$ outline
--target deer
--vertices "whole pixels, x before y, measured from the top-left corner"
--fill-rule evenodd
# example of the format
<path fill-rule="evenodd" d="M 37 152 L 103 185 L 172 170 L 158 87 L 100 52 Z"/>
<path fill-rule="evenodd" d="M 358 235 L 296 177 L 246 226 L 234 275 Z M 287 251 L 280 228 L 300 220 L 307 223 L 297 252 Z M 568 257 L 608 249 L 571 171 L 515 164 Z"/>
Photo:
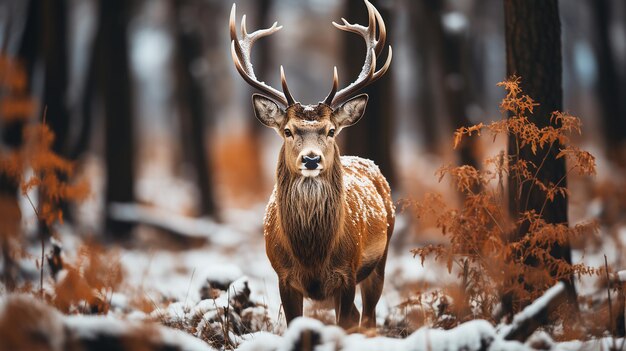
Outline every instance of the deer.
<path fill-rule="evenodd" d="M 395 211 L 388 182 L 374 161 L 354 156 L 341 156 L 336 139 L 343 129 L 357 123 L 364 113 L 368 99 L 368 94 L 355 95 L 358 91 L 382 77 L 388 71 L 392 57 L 392 50 L 390 45 L 386 61 L 380 69 L 376 69 L 377 56 L 383 51 L 386 37 L 386 28 L 380 13 L 369 1 L 365 0 L 369 22 L 368 27 L 350 23 L 342 17 L 343 24 L 331 23 L 338 29 L 357 34 L 363 38 L 367 49 L 362 70 L 355 81 L 338 91 L 337 66 L 333 70 L 333 81 L 331 90 L 324 100 L 316 104 L 308 105 L 297 102 L 289 91 L 284 70 L 280 65 L 282 93 L 256 77 L 250 57 L 252 47 L 256 40 L 274 33 L 282 28 L 276 21 L 271 27 L 248 33 L 244 14 L 241 21 L 242 40 L 238 38 L 236 23 L 236 3 L 232 6 L 229 25 L 231 40 L 231 55 L 237 71 L 246 82 L 264 94 L 253 93 L 252 100 L 255 116 L 262 124 L 275 130 L 283 142 L 278 158 L 275 185 L 266 208 L 263 229 L 267 256 L 278 277 L 279 293 L 287 323 L 303 315 L 303 299 L 322 300 L 333 299 L 337 324 L 346 329 L 360 326 L 371 328 L 376 326 L 375 308 L 382 293 L 388 248 L 394 227 Z M 362 301 L 362 318 L 354 303 L 356 285 L 360 285 Z"/>

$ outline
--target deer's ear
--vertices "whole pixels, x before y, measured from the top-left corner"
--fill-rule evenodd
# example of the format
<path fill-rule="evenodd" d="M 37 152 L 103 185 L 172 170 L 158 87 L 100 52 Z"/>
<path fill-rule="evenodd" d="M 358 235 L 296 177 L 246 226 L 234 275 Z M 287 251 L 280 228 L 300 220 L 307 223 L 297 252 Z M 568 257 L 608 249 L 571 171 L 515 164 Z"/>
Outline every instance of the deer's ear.
<path fill-rule="evenodd" d="M 336 120 L 338 124 L 338 131 L 346 127 L 356 124 L 362 117 L 364 113 L 367 104 L 368 98 L 368 94 L 361 94 L 347 101 L 335 110 L 334 114 Z"/>
<path fill-rule="evenodd" d="M 285 111 L 275 102 L 271 99 L 263 95 L 259 94 L 253 94 L 252 99 L 256 118 L 263 124 L 268 127 L 272 128 L 278 131 L 285 117 Z"/>

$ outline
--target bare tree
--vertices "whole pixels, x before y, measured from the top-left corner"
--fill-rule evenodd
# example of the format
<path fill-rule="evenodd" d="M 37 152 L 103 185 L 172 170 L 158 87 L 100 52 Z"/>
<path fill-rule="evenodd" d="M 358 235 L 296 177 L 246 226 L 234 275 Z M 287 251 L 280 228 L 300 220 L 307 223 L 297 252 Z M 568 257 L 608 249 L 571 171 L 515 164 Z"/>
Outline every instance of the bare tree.
<path fill-rule="evenodd" d="M 43 104 L 45 108 L 46 123 L 56 135 L 51 149 L 62 156 L 68 156 L 68 136 L 70 118 L 67 103 L 68 73 L 68 48 L 67 25 L 67 15 L 68 11 L 67 0 L 53 0 L 42 2 L 42 12 L 41 53 L 44 69 L 44 79 Z M 73 218 L 67 202 L 62 200 L 59 205 L 64 214 L 64 220 L 71 222 Z M 48 227 L 42 224 L 41 229 L 43 234 L 47 236 Z M 66 179 L 65 175 L 59 174 L 60 179 Z"/>
<path fill-rule="evenodd" d="M 471 83 L 469 79 L 468 65 L 470 64 L 469 42 L 466 36 L 465 28 L 461 27 L 457 28 L 447 28 L 443 26 L 443 17 L 445 14 L 443 12 L 439 14 L 439 24 L 442 41 L 442 49 L 443 75 L 441 78 L 443 85 L 443 94 L 446 99 L 446 112 L 452 128 L 456 129 L 462 127 L 466 127 L 470 125 L 467 113 L 468 105 L 471 100 L 471 95 L 469 89 Z M 477 138 L 469 138 L 459 145 L 459 163 L 463 165 L 469 165 L 478 168 L 479 164 L 475 157 Z"/>
<path fill-rule="evenodd" d="M 551 112 L 562 109 L 562 86 L 561 37 L 560 20 L 557 0 L 504 0 L 507 74 L 522 76 L 521 86 L 524 92 L 541 103 L 528 118 L 540 128 L 549 125 Z M 510 176 L 508 180 L 509 202 L 509 209 L 512 216 L 519 216 L 522 212 L 533 210 L 537 213 L 543 213 L 544 220 L 549 223 L 568 223 L 567 209 L 568 204 L 566 199 L 558 196 L 541 211 L 546 198 L 545 193 L 527 182 L 520 185 L 515 177 Z M 566 171 L 564 158 L 555 158 L 561 146 L 557 141 L 556 145 L 540 149 L 534 154 L 529 146 L 518 149 L 520 158 L 540 166 L 544 158 L 548 159 L 538 171 L 537 179 L 545 184 L 555 184 L 566 187 Z M 550 249 L 552 256 L 571 263 L 571 252 L 569 244 L 562 245 L 554 244 Z M 566 281 L 569 299 L 572 306 L 576 306 L 576 292 L 572 281 Z M 508 147 L 508 155 L 515 157 L 518 147 L 515 138 L 510 137 Z M 529 223 L 524 223 L 516 236 L 520 238 L 526 235 Z M 511 310 L 511 301 L 504 300 L 504 308 Z M 531 258 L 526 264 L 536 264 L 535 260 Z M 516 200 L 529 198 L 526 207 L 525 202 Z M 521 189 L 521 196 L 516 196 L 518 189 Z"/>
<path fill-rule="evenodd" d="M 132 228 L 133 224 L 114 220 L 109 213 L 109 204 L 114 203 L 134 202 L 134 148 L 132 103 L 127 32 L 130 10 L 129 2 L 125 0 L 100 0 L 99 13 L 99 27 L 97 31 L 95 45 L 96 73 L 96 80 L 103 99 L 105 118 L 105 155 L 107 183 L 105 193 L 105 232 L 112 238 L 123 240 L 128 239 Z"/>
<path fill-rule="evenodd" d="M 47 118 L 46 122 L 54 132 L 56 136 L 52 151 L 63 155 L 67 153 L 66 147 L 69 115 L 66 103 L 66 98 L 68 75 L 67 33 L 66 29 L 67 21 L 67 0 L 42 1 L 43 10 L 42 37 L 45 77 L 43 102 L 47 110 Z"/>
<path fill-rule="evenodd" d="M 414 35 L 415 40 L 413 46 L 417 60 L 416 81 L 420 82 L 416 93 L 417 109 L 419 117 L 419 125 L 425 150 L 430 153 L 436 153 L 440 141 L 437 123 L 437 95 L 435 87 L 440 84 L 438 70 L 441 71 L 440 62 L 441 48 L 440 21 L 439 15 L 441 4 L 440 0 L 425 0 L 423 1 L 409 1 L 410 28 Z"/>
<path fill-rule="evenodd" d="M 365 91 L 369 96 L 368 106 L 364 116 L 359 123 L 345 133 L 345 149 L 344 154 L 364 157 L 373 160 L 380 168 L 392 187 L 395 185 L 395 173 L 393 165 L 392 148 L 392 138 L 394 119 L 392 74 L 388 74 L 375 83 L 366 88 Z M 359 73 L 363 64 L 362 59 L 365 55 L 365 48 L 360 41 L 351 35 L 345 35 L 344 57 L 346 76 L 350 77 L 347 81 L 353 80 Z M 345 13 L 350 14 L 350 21 L 358 23 L 368 23 L 362 0 L 348 0 Z M 389 2 L 377 1 L 371 2 L 380 12 L 385 21 L 387 28 L 393 28 L 394 15 Z M 393 32 L 388 30 L 388 40 L 393 46 Z"/>
<path fill-rule="evenodd" d="M 16 281 L 18 273 L 18 268 L 12 247 L 12 239 L 19 235 L 21 214 L 18 202 L 18 182 L 4 172 L 0 172 L 0 206 L 2 210 L 2 216 L 0 216 L 0 245 L 3 264 L 1 273 L 3 282 L 9 292 L 16 288 Z M 41 25 L 42 7 L 40 2 L 32 0 L 28 3 L 24 21 L 24 28 L 19 39 L 16 55 L 22 68 L 18 74 L 23 74 L 27 83 L 23 91 L 2 92 L 3 96 L 12 94 L 22 98 L 32 95 L 32 83 L 34 68 L 38 58 L 39 50 L 39 40 L 41 33 Z M 34 118 L 34 116 L 21 116 L 22 118 L 11 121 L 0 119 L 0 142 L 3 149 L 14 150 L 20 148 L 23 142 L 23 133 L 24 119 Z"/>
<path fill-rule="evenodd" d="M 190 22 L 189 16 L 185 16 L 184 5 L 182 0 L 173 0 L 173 7 L 176 18 L 175 24 L 177 51 L 176 59 L 177 98 L 181 119 L 182 132 L 186 137 L 182 138 L 184 152 L 194 166 L 196 173 L 196 181 L 200 191 L 200 214 L 205 215 L 215 216 L 217 211 L 214 195 L 212 177 L 211 164 L 205 143 L 206 122 L 205 124 L 206 113 L 205 106 L 206 102 L 204 90 L 199 78 L 193 74 L 192 70 L 197 61 L 202 59 L 203 51 L 201 37 Z"/>
<path fill-rule="evenodd" d="M 259 41 L 257 44 L 257 53 L 256 66 L 261 77 L 267 77 L 267 75 L 271 69 L 271 52 L 267 41 Z M 262 138 L 262 132 L 265 127 L 254 118 L 250 118 L 246 120 L 251 126 L 252 136 L 254 144 L 254 148 L 258 150 L 262 149 L 264 146 Z M 269 12 L 271 8 L 272 0 L 258 0 L 257 20 L 256 22 L 258 27 L 264 26 L 269 23 Z M 258 185 L 262 185 L 266 182 L 265 175 L 263 171 L 262 158 L 260 157 L 250 157 L 249 162 L 255 174 L 257 175 Z M 261 187 L 254 187 L 253 191 L 259 191 Z"/>
<path fill-rule="evenodd" d="M 455 129 L 471 125 L 467 116 L 467 107 L 471 99 L 468 66 L 470 62 L 469 42 L 467 38 L 465 29 L 461 25 L 457 28 L 450 26 L 446 27 L 444 17 L 451 14 L 446 12 L 444 0 L 411 1 L 411 14 L 416 19 L 413 24 L 416 41 L 415 47 L 419 62 L 418 78 L 421 82 L 417 97 L 421 117 L 420 122 L 424 138 L 424 146 L 428 152 L 436 152 L 437 145 L 442 141 L 438 137 L 438 127 L 435 123 L 441 119 L 435 118 L 441 114 L 445 117 L 446 127 Z M 479 167 L 475 157 L 476 139 L 466 139 L 460 146 L 458 161 L 461 164 Z M 439 100 L 444 100 L 443 106 L 437 106 Z"/>
<path fill-rule="evenodd" d="M 2 257 L 2 266 L 1 277 L 4 284 L 8 291 L 13 291 L 16 286 L 17 270 L 17 266 L 12 247 L 12 239 L 19 234 L 19 230 L 21 215 L 17 197 L 18 191 L 18 185 L 16 181 L 3 172 L 0 172 L 0 207 L 2 210 L 2 216 L 0 216 L 0 254 Z M 15 122 L 8 124 L 4 121 L 0 121 L 1 139 L 2 148 L 13 149 L 19 148 L 22 143 L 22 122 Z"/>
<path fill-rule="evenodd" d="M 607 0 L 596 0 L 587 2 L 591 9 L 591 13 L 595 29 L 594 38 L 591 42 L 594 47 L 598 66 L 598 79 L 596 83 L 597 94 L 600 104 L 600 108 L 604 130 L 606 137 L 606 145 L 609 157 L 618 162 L 622 162 L 626 163 L 626 154 L 623 150 L 626 146 L 626 116 L 621 106 L 622 98 L 622 88 L 619 81 L 619 73 L 615 64 L 614 51 L 610 41 L 609 26 L 611 22 L 611 2 Z"/>

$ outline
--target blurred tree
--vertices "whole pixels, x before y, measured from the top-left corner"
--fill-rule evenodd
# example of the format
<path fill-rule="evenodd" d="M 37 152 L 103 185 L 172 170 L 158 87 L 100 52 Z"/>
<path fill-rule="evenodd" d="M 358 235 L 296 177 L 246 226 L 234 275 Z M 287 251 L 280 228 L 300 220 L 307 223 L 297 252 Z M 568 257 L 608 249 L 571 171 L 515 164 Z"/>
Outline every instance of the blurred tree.
<path fill-rule="evenodd" d="M 72 138 L 70 138 L 67 152 L 68 158 L 75 160 L 88 149 L 92 132 L 94 102 L 94 98 L 97 90 L 96 83 L 96 76 L 98 72 L 98 65 L 103 59 L 96 56 L 96 41 L 94 41 L 93 48 L 90 53 L 85 53 L 88 57 L 87 66 L 81 76 L 83 89 L 80 92 L 80 96 L 75 104 L 70 108 L 75 118 L 72 122 L 79 124 L 74 126 Z"/>
<path fill-rule="evenodd" d="M 521 87 L 524 92 L 540 103 L 528 118 L 540 128 L 550 125 L 550 116 L 553 111 L 562 110 L 562 90 L 561 33 L 559 13 L 557 0 L 504 0 L 507 74 L 522 76 Z M 546 184 L 556 184 L 567 187 L 566 177 L 565 158 L 556 158 L 562 145 L 558 144 L 539 150 L 534 155 L 529 145 L 518 150 L 520 158 L 538 165 L 542 165 L 542 160 L 547 159 L 536 175 L 538 180 Z M 509 177 L 508 184 L 510 214 L 515 217 L 526 211 L 541 213 L 546 197 L 545 192 L 527 182 L 520 185 L 515 177 Z M 549 201 L 543 210 L 543 219 L 549 223 L 568 223 L 568 202 L 563 196 L 556 196 L 553 201 Z M 550 249 L 553 256 L 571 263 L 571 252 L 569 243 L 562 245 L 555 245 Z M 572 281 L 567 281 L 569 300 L 572 307 L 576 306 L 576 292 Z M 508 155 L 515 157 L 518 147 L 515 138 L 509 138 Z M 527 232 L 529 223 L 525 222 L 520 228 L 519 232 L 513 235 L 513 240 L 523 237 Z M 502 305 L 505 313 L 512 314 L 512 300 L 505 298 Z M 530 257 L 527 264 L 535 264 L 535 260 Z M 521 196 L 515 196 L 521 186 Z M 517 161 L 513 159 L 510 164 Z"/>
<path fill-rule="evenodd" d="M 467 115 L 468 106 L 471 100 L 471 95 L 469 89 L 470 84 L 468 68 L 470 62 L 469 41 L 467 37 L 467 20 L 462 13 L 455 12 L 441 12 L 435 17 L 439 19 L 436 32 L 440 35 L 442 44 L 441 61 L 443 65 L 441 80 L 443 89 L 443 95 L 445 99 L 445 110 L 453 130 L 471 125 Z M 458 149 L 460 165 L 469 165 L 479 169 L 480 165 L 475 156 L 478 139 L 474 138 L 468 138 L 461 143 Z M 441 11 L 443 6 L 437 6 Z M 476 184 L 475 192 L 479 190 Z"/>
<path fill-rule="evenodd" d="M 487 77 L 488 63 L 487 43 L 490 38 L 487 34 L 489 28 L 495 20 L 489 11 L 494 11 L 494 7 L 498 10 L 497 6 L 493 6 L 487 1 L 476 1 L 472 3 L 470 14 L 468 14 L 470 23 L 468 36 L 470 40 L 468 51 L 470 61 L 468 70 L 470 75 L 469 80 L 471 83 L 471 95 L 474 101 L 483 109 L 487 103 Z"/>
<path fill-rule="evenodd" d="M 4 173 L 0 172 L 0 208 L 2 212 L 0 235 L 3 262 L 2 269 L 2 279 L 8 291 L 12 291 L 15 287 L 18 270 L 11 244 L 11 237 L 20 234 L 8 232 L 13 230 L 18 231 L 21 214 L 18 202 L 18 184 Z M 23 72 L 26 85 L 23 92 L 12 92 L 27 95 L 32 95 L 32 84 L 34 68 L 38 58 L 41 29 L 42 3 L 34 0 L 29 2 L 26 13 L 24 25 L 16 55 L 23 68 Z M 1 142 L 2 148 L 13 150 L 20 148 L 22 144 L 24 119 L 18 119 L 10 122 L 5 119 L 0 121 L 1 125 Z M 24 116 L 27 121 L 35 116 Z M 11 212 L 17 216 L 10 216 Z"/>
<path fill-rule="evenodd" d="M 214 110 L 210 107 L 205 108 L 205 104 L 210 104 L 212 100 L 206 99 L 202 83 L 196 73 L 194 76 L 194 69 L 203 58 L 202 40 L 197 30 L 193 25 L 192 19 L 188 15 L 193 9 L 194 4 L 187 4 L 182 0 L 173 0 L 174 14 L 176 18 L 175 25 L 176 55 L 175 61 L 177 82 L 176 97 L 181 118 L 181 125 L 183 149 L 183 158 L 188 158 L 193 165 L 196 172 L 196 181 L 200 191 L 200 204 L 199 211 L 201 215 L 217 216 L 217 208 L 214 197 L 210 155 L 204 141 L 207 130 L 206 117 L 206 112 Z"/>
<path fill-rule="evenodd" d="M 43 108 L 40 118 L 46 118 L 45 122 L 51 129 L 55 136 L 52 148 L 54 152 L 62 156 L 68 156 L 67 146 L 68 142 L 69 114 L 67 106 L 68 69 L 67 22 L 67 14 L 68 8 L 66 0 L 51 0 L 49 1 L 31 1 L 28 5 L 27 17 L 20 54 L 25 61 L 29 79 L 39 80 L 34 75 L 34 68 L 36 64 L 41 64 L 43 69 L 42 73 L 43 89 L 40 101 Z M 72 221 L 68 204 L 62 200 L 59 205 L 63 212 L 65 221 Z M 46 238 L 49 234 L 49 227 L 41 220 L 40 227 L 40 233 Z M 65 175 L 59 174 L 62 179 L 66 179 Z"/>
<path fill-rule="evenodd" d="M 89 149 L 93 132 L 92 127 L 94 121 L 95 99 L 96 95 L 99 91 L 97 76 L 99 72 L 99 64 L 103 63 L 105 59 L 97 56 L 98 46 L 101 40 L 98 33 L 100 22 L 95 28 L 90 42 L 84 46 L 84 54 L 86 58 L 86 63 L 82 71 L 78 73 L 78 77 L 74 83 L 80 87 L 79 91 L 75 99 L 68 103 L 70 112 L 71 119 L 67 149 L 67 157 L 73 160 L 76 160 Z M 93 17 L 98 16 L 96 12 Z M 95 2 L 93 7 L 97 7 Z"/>
<path fill-rule="evenodd" d="M 68 133 L 70 116 L 67 104 L 68 72 L 68 55 L 67 12 L 68 8 L 66 0 L 50 0 L 42 2 L 42 24 L 41 39 L 42 49 L 41 55 L 43 59 L 44 73 L 44 87 L 42 103 L 45 108 L 46 123 L 55 134 L 55 139 L 51 149 L 56 153 L 62 156 L 68 156 Z M 64 220 L 69 222 L 73 220 L 67 201 L 61 201 L 60 207 L 64 214 Z M 41 228 L 43 234 L 47 236 L 48 227 L 42 223 Z M 58 175 L 65 181 L 65 175 Z"/>
<path fill-rule="evenodd" d="M 394 117 L 393 64 L 388 73 L 375 83 L 363 90 L 370 96 L 364 117 L 359 122 L 344 132 L 345 148 L 342 154 L 360 156 L 373 160 L 380 168 L 392 187 L 395 185 L 395 175 L 392 151 Z M 360 72 L 365 58 L 365 46 L 361 38 L 344 32 L 345 39 L 343 55 L 346 69 L 344 76 L 349 78 L 344 81 L 353 82 Z M 345 13 L 349 14 L 347 19 L 352 23 L 367 25 L 368 21 L 366 8 L 361 0 L 348 0 Z M 387 30 L 387 44 L 393 44 L 393 30 L 394 14 L 391 10 L 393 6 L 390 1 L 370 1 L 379 10 L 385 22 Z M 383 50 L 382 60 L 386 59 L 387 49 Z M 376 66 L 381 67 L 382 63 Z"/>
<path fill-rule="evenodd" d="M 56 137 L 53 146 L 53 151 L 62 155 L 66 155 L 67 134 L 69 122 L 69 114 L 66 103 L 67 99 L 68 63 L 67 42 L 67 0 L 50 0 L 42 2 L 43 9 L 42 36 L 44 66 L 45 74 L 43 103 L 47 110 L 47 118 L 46 122 L 54 132 Z"/>
<path fill-rule="evenodd" d="M 442 83 L 435 76 L 440 69 L 441 55 L 441 40 L 441 28 L 439 15 L 441 4 L 441 0 L 425 0 L 421 1 L 409 1 L 410 10 L 409 11 L 411 31 L 414 35 L 415 41 L 413 46 L 417 60 L 416 67 L 417 67 L 415 81 L 420 82 L 416 91 L 417 111 L 419 118 L 419 124 L 425 150 L 430 153 L 437 153 L 437 147 L 440 141 L 437 125 L 437 96 L 435 87 Z"/>
<path fill-rule="evenodd" d="M 272 71 L 270 66 L 271 62 L 270 48 L 268 40 L 260 40 L 255 43 L 255 70 L 258 70 L 259 77 L 267 77 L 267 74 Z M 271 8 L 272 0 L 258 0 L 257 3 L 258 8 L 256 12 L 257 16 L 255 23 L 255 28 L 265 28 L 275 21 L 269 20 L 269 12 Z M 250 122 L 251 120 L 257 139 L 259 135 L 259 131 L 265 130 L 265 127 L 254 118 L 249 119 Z"/>
<path fill-rule="evenodd" d="M 425 148 L 427 152 L 436 153 L 438 145 L 441 141 L 438 135 L 437 117 L 439 114 L 437 106 L 439 98 L 445 100 L 440 109 L 446 119 L 444 124 L 455 129 L 471 125 L 467 115 L 467 108 L 472 97 L 469 91 L 469 75 L 468 68 L 471 56 L 467 36 L 467 20 L 461 13 L 445 11 L 445 0 L 411 1 L 411 13 L 416 19 L 413 30 L 417 41 L 414 47 L 419 58 L 417 79 L 421 82 L 418 92 L 418 97 Z M 479 166 L 475 156 L 477 138 L 467 138 L 459 147 L 459 163 L 464 165 Z"/>
<path fill-rule="evenodd" d="M 132 96 L 130 76 L 128 40 L 128 28 L 130 4 L 127 0 L 99 0 L 99 23 L 95 40 L 96 80 L 103 99 L 103 105 L 105 116 L 105 155 L 106 171 L 105 210 L 105 232 L 112 238 L 122 240 L 128 240 L 133 223 L 116 221 L 110 214 L 110 203 L 128 203 L 134 201 L 134 135 L 132 105 Z"/>
<path fill-rule="evenodd" d="M 42 27 L 42 1 L 34 0 L 29 1 L 23 32 L 21 37 L 17 55 L 23 66 L 29 82 L 32 81 L 34 69 L 39 53 L 39 45 L 41 37 Z M 31 85 L 33 84 L 29 84 L 28 91 L 32 90 Z"/>
<path fill-rule="evenodd" d="M 255 69 L 257 69 L 260 77 L 267 77 L 271 70 L 270 66 L 271 62 L 270 48 L 268 44 L 269 40 L 260 40 L 255 43 L 256 49 L 256 60 Z M 263 28 L 269 26 L 270 23 L 274 23 L 269 18 L 269 13 L 272 1 L 270 0 L 261 0 L 257 1 L 258 6 L 256 24 L 256 28 Z M 264 146 L 262 138 L 262 132 L 266 128 L 255 118 L 249 118 L 248 120 L 252 127 L 255 150 L 262 150 Z M 257 180 L 260 184 L 264 184 L 264 176 L 261 157 L 250 157 L 249 162 L 252 162 L 253 173 L 258 176 Z M 255 190 L 260 190 L 260 188 L 256 188 Z"/>
<path fill-rule="evenodd" d="M 246 125 L 245 138 L 252 142 L 243 143 L 239 146 L 238 150 L 247 161 L 239 166 L 243 168 L 234 171 L 242 171 L 248 174 L 248 177 L 239 176 L 242 181 L 237 182 L 246 187 L 246 189 L 242 189 L 242 193 L 264 195 L 264 187 L 267 182 L 263 165 L 263 157 L 259 157 L 258 152 L 266 147 L 264 143 L 263 136 L 267 128 L 254 117 L 252 109 L 245 109 L 251 114 L 245 120 Z M 254 43 L 255 47 L 254 60 L 255 71 L 262 80 L 267 81 L 270 74 L 277 72 L 277 66 L 272 66 L 270 40 L 259 40 Z M 269 27 L 275 20 L 269 18 L 270 11 L 272 4 L 272 0 L 259 0 L 255 2 L 257 7 L 255 12 L 256 16 L 248 28 L 252 28 L 256 29 Z M 245 88 L 252 92 L 251 88 L 246 85 Z"/>
<path fill-rule="evenodd" d="M 611 23 L 611 3 L 607 0 L 595 0 L 587 2 L 591 9 L 592 18 L 595 29 L 594 38 L 591 42 L 595 50 L 598 70 L 598 78 L 596 85 L 606 140 L 606 147 L 609 157 L 615 161 L 626 165 L 626 119 L 626 111 L 622 111 L 622 88 L 619 81 L 619 73 L 615 64 L 614 50 L 611 44 L 609 27 Z"/>
<path fill-rule="evenodd" d="M 18 185 L 13 179 L 0 171 L 0 211 L 2 211 L 2 215 L 0 215 L 0 244 L 2 260 L 2 281 L 8 291 L 13 291 L 15 287 L 17 275 L 17 266 L 14 254 L 11 249 L 11 239 L 19 234 L 12 231 L 18 230 L 21 219 L 21 213 L 17 197 L 18 193 Z M 0 146 L 4 149 L 13 150 L 19 148 L 22 143 L 22 129 L 23 123 L 14 121 L 10 122 L 0 120 L 1 141 Z"/>

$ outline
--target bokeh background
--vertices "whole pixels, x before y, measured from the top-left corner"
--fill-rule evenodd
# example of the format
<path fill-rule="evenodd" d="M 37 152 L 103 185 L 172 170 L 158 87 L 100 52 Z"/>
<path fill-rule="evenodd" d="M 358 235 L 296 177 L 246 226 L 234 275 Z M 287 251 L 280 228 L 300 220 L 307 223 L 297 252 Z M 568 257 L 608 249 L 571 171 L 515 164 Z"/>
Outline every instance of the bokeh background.
<path fill-rule="evenodd" d="M 244 275 L 250 278 L 251 300 L 266 307 L 263 312 L 273 332 L 282 321 L 276 277 L 265 256 L 262 229 L 263 210 L 271 192 L 281 139 L 255 119 L 251 102 L 252 89 L 237 73 L 231 58 L 228 24 L 232 1 L 211 0 L 0 0 L 0 58 L 18 59 L 25 71 L 24 89 L 37 105 L 19 124 L 6 118 L 7 110 L 0 103 L 0 155 L 24 147 L 22 126 L 44 121 L 56 136 L 51 150 L 76 164 L 75 176 L 64 181 L 89 183 L 89 196 L 82 202 L 60 201 L 64 220 L 44 227 L 35 212 L 45 201 L 37 201 L 37 189 L 25 193 L 5 176 L 0 176 L 0 196 L 17 203 L 19 212 L 0 206 L 0 234 L 9 231 L 4 222 L 19 221 L 14 239 L 25 252 L 13 253 L 3 236 L 0 293 L 11 291 L 7 281 L 27 291 L 26 284 L 39 287 L 42 295 L 62 285 L 53 264 L 42 265 L 44 252 L 59 251 L 76 267 L 99 255 L 79 248 L 92 240 L 118 255 L 100 261 L 121 266 L 117 283 L 103 286 L 112 312 L 125 316 L 141 313 L 166 325 L 183 328 L 168 320 L 184 309 L 207 300 L 207 281 L 222 283 L 226 287 Z M 451 208 L 463 201 L 453 184 L 434 175 L 441 166 L 468 164 L 481 168 L 485 159 L 506 149 L 506 139 L 472 138 L 454 149 L 453 136 L 456 128 L 502 119 L 499 103 L 506 92 L 495 84 L 507 79 L 504 10 L 502 0 L 372 0 L 387 24 L 387 43 L 393 47 L 393 61 L 387 75 L 364 90 L 371 96 L 365 117 L 338 137 L 342 153 L 374 159 L 390 182 L 395 202 L 421 200 L 426 193 L 437 192 Z M 559 7 L 561 31 L 564 111 L 582 119 L 582 135 L 572 137 L 572 143 L 596 156 L 596 178 L 568 177 L 570 225 L 598 219 L 600 231 L 583 243 L 574 243 L 574 264 L 587 258 L 585 250 L 594 251 L 589 265 L 601 266 L 604 253 L 617 270 L 625 267 L 626 208 L 626 2 L 619 0 L 560 0 Z M 354 80 L 362 66 L 366 51 L 361 37 L 335 29 L 330 23 L 342 19 L 365 24 L 367 12 L 363 0 L 237 0 L 237 20 L 247 13 L 248 31 L 269 27 L 275 20 L 285 28 L 255 44 L 251 57 L 259 79 L 280 88 L 279 66 L 284 65 L 291 92 L 302 103 L 315 104 L 326 96 L 331 86 L 333 65 L 338 67 L 340 88 Z M 400 207 L 387 267 L 385 291 L 377 311 L 380 325 L 390 320 L 406 322 L 406 308 L 419 293 L 459 280 L 440 263 L 430 259 L 422 266 L 409 250 L 429 244 L 448 243 L 432 217 L 420 220 Z M 423 319 L 387 335 L 403 336 L 423 325 Z M 580 293 L 603 293 L 591 284 Z M 324 311 L 316 317 L 334 323 Z M 384 49 L 379 65 L 387 58 Z"/>
<path fill-rule="evenodd" d="M 72 218 L 93 232 L 125 237 L 133 228 L 112 218 L 111 203 L 139 203 L 187 216 L 226 217 L 230 209 L 254 207 L 265 201 L 271 189 L 280 138 L 255 121 L 250 101 L 251 89 L 236 73 L 229 52 L 228 18 L 232 2 L 212 0 L 93 1 L 89 0 L 27 1 L 0 1 L 0 46 L 4 55 L 21 58 L 28 72 L 30 90 L 40 103 L 34 119 L 41 119 L 46 108 L 47 121 L 58 136 L 53 149 L 77 162 L 92 186 L 93 195 Z M 493 146 L 471 145 L 454 151 L 451 147 L 451 137 L 456 127 L 499 119 L 498 102 L 504 92 L 495 85 L 506 78 L 503 12 L 502 1 L 382 0 L 374 2 L 384 16 L 395 55 L 391 71 L 367 91 L 371 96 L 366 118 L 341 136 L 343 154 L 355 154 L 375 159 L 391 182 L 396 199 L 439 186 L 433 172 L 441 164 L 474 162 Z M 354 79 L 364 59 L 364 45 L 357 36 L 336 30 L 330 23 L 344 16 L 351 22 L 365 23 L 366 9 L 361 0 L 333 1 L 242 0 L 237 3 L 238 17 L 248 13 L 248 29 L 267 27 L 277 20 L 285 28 L 255 45 L 252 56 L 257 74 L 272 86 L 279 87 L 279 65 L 284 65 L 293 94 L 303 103 L 315 103 L 323 99 L 331 85 L 333 65 L 338 67 L 341 87 Z M 564 110 L 583 119 L 584 133 L 578 142 L 588 147 L 601 160 L 621 161 L 617 149 L 623 147 L 625 110 L 626 5 L 620 1 L 561 1 Z M 10 129 L 3 128 L 4 138 L 10 138 Z M 600 167 L 600 178 L 608 171 Z"/>

